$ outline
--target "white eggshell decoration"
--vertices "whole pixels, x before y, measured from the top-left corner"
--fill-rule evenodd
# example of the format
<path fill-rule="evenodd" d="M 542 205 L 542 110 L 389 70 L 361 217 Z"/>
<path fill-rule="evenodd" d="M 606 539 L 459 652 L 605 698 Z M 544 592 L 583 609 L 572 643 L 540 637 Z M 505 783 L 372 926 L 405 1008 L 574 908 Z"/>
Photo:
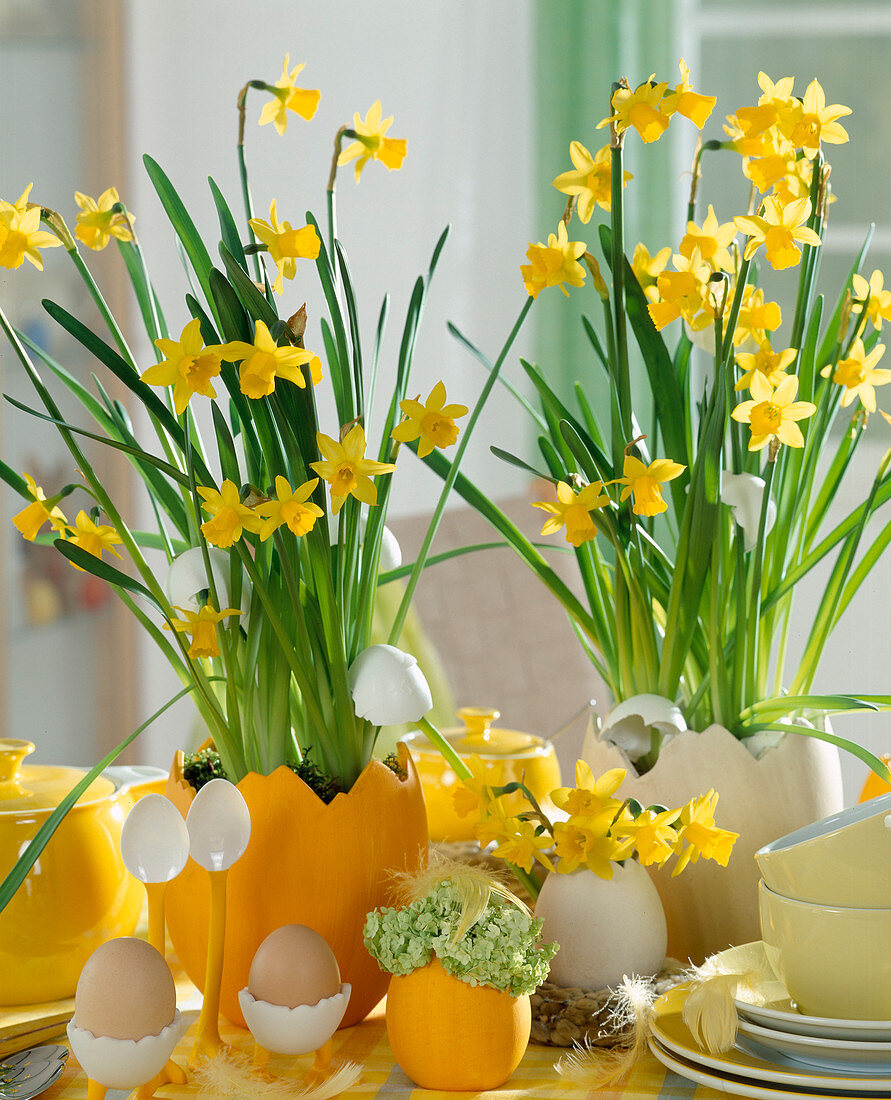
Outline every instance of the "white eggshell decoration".
<path fill-rule="evenodd" d="M 90 1031 L 78 1027 L 73 1020 L 68 1023 L 67 1032 L 72 1051 L 88 1078 L 109 1089 L 129 1090 L 151 1081 L 167 1063 L 187 1025 L 177 1009 L 171 1023 L 158 1034 L 146 1036 L 137 1041 L 94 1036 Z"/>
<path fill-rule="evenodd" d="M 313 1005 L 302 1005 L 292 1008 L 256 1000 L 245 988 L 238 993 L 239 1001 L 246 1023 L 254 1038 L 262 1047 L 275 1053 L 295 1056 L 316 1051 L 332 1037 L 343 1017 L 349 1000 L 351 985 L 343 982 L 340 992 Z"/>

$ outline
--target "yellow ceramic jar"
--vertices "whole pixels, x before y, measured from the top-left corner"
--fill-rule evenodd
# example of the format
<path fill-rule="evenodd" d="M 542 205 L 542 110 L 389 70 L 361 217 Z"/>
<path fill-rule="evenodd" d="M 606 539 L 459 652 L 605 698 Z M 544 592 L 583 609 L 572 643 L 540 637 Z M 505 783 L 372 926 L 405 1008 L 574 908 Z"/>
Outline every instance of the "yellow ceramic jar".
<path fill-rule="evenodd" d="M 505 783 L 522 780 L 540 803 L 547 803 L 547 795 L 561 784 L 560 768 L 553 742 L 515 730 L 491 726 L 501 715 L 492 708 L 464 707 L 456 712 L 465 724 L 463 728 L 442 731 L 459 756 L 465 758 L 477 753 L 488 765 L 502 764 Z M 421 779 L 426 805 L 430 840 L 438 842 L 453 842 L 474 840 L 474 816 L 459 817 L 454 808 L 453 795 L 458 778 L 439 752 L 419 730 L 405 738 Z M 506 799 L 513 813 L 528 808 L 520 791 Z"/>
<path fill-rule="evenodd" d="M 157 768 L 110 768 L 93 782 L 70 810 L 15 895 L 0 914 L 0 1005 L 32 1004 L 72 996 L 82 968 L 96 947 L 113 937 L 133 934 L 145 892 L 123 865 L 119 847 L 122 824 L 137 795 L 162 788 L 167 774 Z M 60 801 L 84 776 L 84 770 L 65 767 L 23 765 L 23 760 L 36 747 L 28 741 L 0 739 L 0 882 L 7 876 L 24 848 Z"/>

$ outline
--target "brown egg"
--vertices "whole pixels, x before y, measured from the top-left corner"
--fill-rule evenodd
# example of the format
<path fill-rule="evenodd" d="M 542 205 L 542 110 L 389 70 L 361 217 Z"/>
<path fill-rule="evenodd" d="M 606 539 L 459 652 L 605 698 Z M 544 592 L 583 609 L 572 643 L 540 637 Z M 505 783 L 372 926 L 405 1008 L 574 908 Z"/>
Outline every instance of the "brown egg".
<path fill-rule="evenodd" d="M 302 1005 L 313 1005 L 340 992 L 341 982 L 339 969 L 335 956 L 322 936 L 309 927 L 297 924 L 279 927 L 265 939 L 255 953 L 249 974 L 248 991 L 255 1000 L 292 1008 Z"/>
<path fill-rule="evenodd" d="M 157 1035 L 173 1021 L 176 1009 L 176 996 L 173 978 L 164 959 L 156 949 L 144 941 L 129 937 L 122 937 L 109 941 L 98 948 L 88 960 L 82 972 L 76 989 L 74 1024 L 98 1037 L 139 1040 L 144 1037 Z"/>

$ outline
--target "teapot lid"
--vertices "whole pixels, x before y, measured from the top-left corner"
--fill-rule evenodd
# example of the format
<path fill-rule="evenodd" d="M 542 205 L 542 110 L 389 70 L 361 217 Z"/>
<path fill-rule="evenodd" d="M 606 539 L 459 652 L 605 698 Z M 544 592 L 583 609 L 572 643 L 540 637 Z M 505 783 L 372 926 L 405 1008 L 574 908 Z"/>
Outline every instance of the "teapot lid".
<path fill-rule="evenodd" d="M 512 757 L 538 755 L 550 745 L 543 738 L 516 730 L 492 726 L 501 715 L 497 709 L 486 707 L 462 707 L 457 710 L 457 715 L 464 723 L 464 727 L 443 731 L 443 735 L 460 756 L 472 755 Z M 438 752 L 420 732 L 412 735 L 412 745 L 422 749 Z"/>
<path fill-rule="evenodd" d="M 85 776 L 85 770 L 72 767 L 44 765 L 24 765 L 24 758 L 35 751 L 35 744 L 24 740 L 0 738 L 0 813 L 53 810 L 62 800 Z M 115 790 L 115 783 L 100 775 L 86 790 L 77 801 L 80 803 L 107 796 Z"/>

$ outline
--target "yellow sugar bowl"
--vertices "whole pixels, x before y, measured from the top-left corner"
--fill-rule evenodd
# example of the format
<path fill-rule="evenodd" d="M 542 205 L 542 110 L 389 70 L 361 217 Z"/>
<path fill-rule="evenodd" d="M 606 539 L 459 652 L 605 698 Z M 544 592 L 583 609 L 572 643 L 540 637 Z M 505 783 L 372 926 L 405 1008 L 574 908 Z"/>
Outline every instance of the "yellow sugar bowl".
<path fill-rule="evenodd" d="M 151 790 L 162 791 L 166 773 L 154 767 L 123 767 L 109 768 L 89 786 L 67 814 L 12 899 L 0 914 L 0 1006 L 31 1004 L 73 996 L 81 970 L 95 949 L 109 939 L 133 934 L 144 897 L 143 887 L 125 869 L 119 849 L 122 824 L 138 796 Z M 36 749 L 32 742 L 0 738 L 0 882 L 6 878 L 24 849 L 63 798 L 84 778 L 86 771 L 77 768 L 23 764 L 26 756 Z"/>
<path fill-rule="evenodd" d="M 476 753 L 489 767 L 500 765 L 504 784 L 522 780 L 540 803 L 547 803 L 547 795 L 561 784 L 560 768 L 553 743 L 545 739 L 515 730 L 492 726 L 501 713 L 491 708 L 463 707 L 456 712 L 465 725 L 461 728 L 444 730 L 443 734 L 457 754 L 465 760 Z M 426 806 L 430 840 L 438 842 L 455 842 L 474 840 L 474 815 L 459 817 L 454 807 L 453 794 L 459 779 L 437 749 L 419 730 L 406 735 L 405 739 L 421 780 Z M 516 792 L 505 799 L 512 813 L 528 809 L 521 792 Z"/>

